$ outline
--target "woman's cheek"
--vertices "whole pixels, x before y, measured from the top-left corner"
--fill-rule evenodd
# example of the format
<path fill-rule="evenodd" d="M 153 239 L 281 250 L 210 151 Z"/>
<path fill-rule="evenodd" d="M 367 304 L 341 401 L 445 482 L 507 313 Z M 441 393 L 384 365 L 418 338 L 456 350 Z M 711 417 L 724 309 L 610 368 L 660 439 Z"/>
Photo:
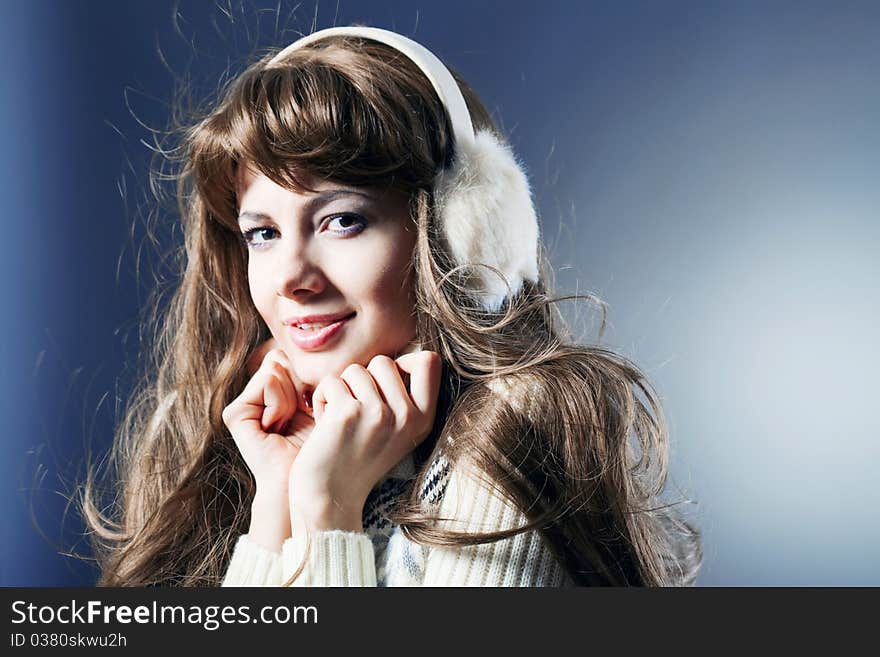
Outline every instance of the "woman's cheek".
<path fill-rule="evenodd" d="M 262 268 L 252 264 L 249 264 L 248 272 L 249 284 L 251 299 L 260 316 L 273 333 L 274 336 L 277 340 L 280 336 L 275 334 L 276 328 L 275 326 L 274 309 L 272 305 L 273 294 L 269 287 L 268 281 Z"/>

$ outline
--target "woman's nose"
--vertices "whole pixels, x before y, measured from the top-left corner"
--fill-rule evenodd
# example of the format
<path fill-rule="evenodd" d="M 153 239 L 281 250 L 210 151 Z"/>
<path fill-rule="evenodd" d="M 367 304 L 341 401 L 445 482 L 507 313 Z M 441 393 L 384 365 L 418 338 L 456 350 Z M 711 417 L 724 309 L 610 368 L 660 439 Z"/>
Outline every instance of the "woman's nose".
<path fill-rule="evenodd" d="M 278 253 L 280 262 L 276 262 L 276 279 L 275 286 L 277 295 L 290 298 L 322 292 L 326 286 L 326 278 L 318 262 L 312 253 L 308 243 L 298 242 L 283 246 Z"/>

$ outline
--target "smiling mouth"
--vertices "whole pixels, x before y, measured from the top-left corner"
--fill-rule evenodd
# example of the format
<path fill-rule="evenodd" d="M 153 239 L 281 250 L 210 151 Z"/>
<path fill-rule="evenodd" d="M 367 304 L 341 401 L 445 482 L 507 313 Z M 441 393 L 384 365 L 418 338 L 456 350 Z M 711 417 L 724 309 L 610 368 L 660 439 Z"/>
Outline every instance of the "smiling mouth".
<path fill-rule="evenodd" d="M 290 325 L 289 330 L 289 335 L 293 343 L 302 350 L 310 351 L 322 348 L 343 329 L 346 323 L 355 316 L 355 312 L 351 314 L 331 322 L 319 322 Z"/>
<path fill-rule="evenodd" d="M 353 317 L 355 313 L 353 312 L 346 316 L 342 317 L 332 318 L 324 321 L 302 322 L 288 324 L 292 327 L 305 331 L 319 330 L 333 324 Z"/>

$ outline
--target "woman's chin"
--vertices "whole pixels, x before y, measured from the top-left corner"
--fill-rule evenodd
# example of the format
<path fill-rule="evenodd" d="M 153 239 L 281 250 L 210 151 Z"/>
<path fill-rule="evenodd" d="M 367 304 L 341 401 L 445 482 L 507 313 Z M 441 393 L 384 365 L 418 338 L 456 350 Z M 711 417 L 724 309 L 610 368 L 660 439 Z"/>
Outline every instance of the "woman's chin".
<path fill-rule="evenodd" d="M 394 359 L 402 353 L 407 353 L 412 350 L 418 350 L 419 346 L 411 342 L 396 349 L 382 348 L 378 349 L 338 350 L 329 350 L 324 352 L 302 353 L 294 355 L 291 359 L 293 363 L 298 382 L 305 386 L 310 386 L 313 390 L 325 376 L 339 377 L 348 366 L 354 363 L 367 367 L 372 359 L 379 354 L 385 354 Z"/>
<path fill-rule="evenodd" d="M 301 355 L 299 365 L 294 365 L 296 371 L 295 373 L 302 386 L 309 387 L 312 391 L 320 383 L 322 379 L 328 376 L 340 376 L 347 366 L 354 362 L 360 362 L 351 359 L 347 356 L 343 357 L 327 354 L 327 358 L 314 358 L 315 354 L 307 354 L 308 364 L 301 361 L 306 359 Z"/>

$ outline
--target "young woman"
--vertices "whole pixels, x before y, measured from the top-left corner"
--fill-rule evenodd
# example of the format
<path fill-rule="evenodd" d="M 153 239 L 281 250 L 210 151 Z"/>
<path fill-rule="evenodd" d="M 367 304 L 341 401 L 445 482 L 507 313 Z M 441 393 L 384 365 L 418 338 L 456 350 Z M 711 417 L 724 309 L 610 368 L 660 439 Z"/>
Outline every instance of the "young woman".
<path fill-rule="evenodd" d="M 117 505 L 104 515 L 90 494 L 84 508 L 102 547 L 103 585 L 672 585 L 693 583 L 700 559 L 699 534 L 658 499 L 666 483 L 667 438 L 662 413 L 650 386 L 635 366 L 604 348 L 573 344 L 554 305 L 526 177 L 473 91 L 421 45 L 389 31 L 356 27 L 319 31 L 252 65 L 230 84 L 221 102 L 186 134 L 179 186 L 186 251 L 185 271 L 156 343 L 156 373 L 134 397 L 119 434 L 114 457 L 122 486 Z"/>

